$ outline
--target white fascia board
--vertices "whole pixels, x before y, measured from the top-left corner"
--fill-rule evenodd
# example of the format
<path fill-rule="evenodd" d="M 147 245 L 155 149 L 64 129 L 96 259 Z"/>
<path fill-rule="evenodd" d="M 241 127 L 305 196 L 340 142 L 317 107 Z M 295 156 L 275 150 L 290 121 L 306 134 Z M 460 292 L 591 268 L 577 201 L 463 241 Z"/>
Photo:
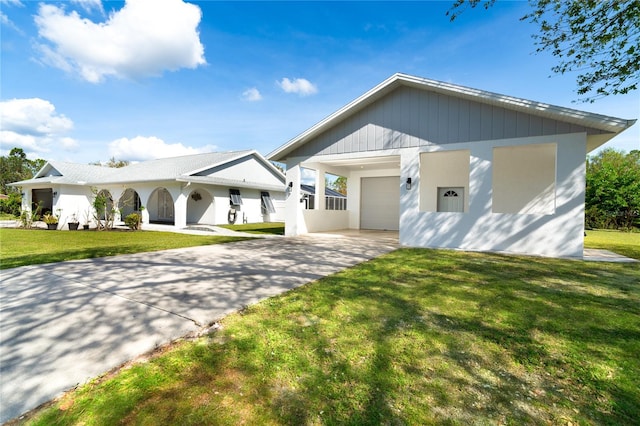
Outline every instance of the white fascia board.
<path fill-rule="evenodd" d="M 218 167 L 223 165 L 240 159 L 245 157 L 252 156 L 264 165 L 266 166 L 279 177 L 280 177 L 283 182 L 285 181 L 285 175 L 269 161 L 265 158 L 258 152 L 255 150 L 249 150 L 251 151 L 246 151 L 226 161 L 217 163 L 198 169 L 189 172 L 184 175 L 192 176 L 203 171 Z"/>
<path fill-rule="evenodd" d="M 307 140 L 316 135 L 323 132 L 327 128 L 331 126 L 335 123 L 343 120 L 357 109 L 363 108 L 371 103 L 374 99 L 382 96 L 382 92 L 387 93 L 383 89 L 387 88 L 397 82 L 398 74 L 395 74 L 359 97 L 317 123 L 307 130 L 292 139 L 267 155 L 267 159 L 274 161 L 284 160 L 286 154 L 301 145 Z"/>
<path fill-rule="evenodd" d="M 415 87 L 426 86 L 439 93 L 452 95 L 487 104 L 498 106 L 555 119 L 601 130 L 618 133 L 633 125 L 637 120 L 628 120 L 549 104 L 500 94 L 496 93 L 448 83 L 401 74 L 397 74 L 398 78 Z"/>
<path fill-rule="evenodd" d="M 619 133 L 633 125 L 637 120 L 629 120 L 542 103 L 481 90 L 399 73 L 398 72 L 364 94 L 327 117 L 272 152 L 266 157 L 270 160 L 277 161 L 284 160 L 289 152 L 304 144 L 308 140 L 347 118 L 354 113 L 365 107 L 397 87 L 402 85 L 419 88 L 429 88 L 435 92 L 519 111 L 550 118 L 613 133 Z"/>
<path fill-rule="evenodd" d="M 183 176 L 176 179 L 177 181 L 182 182 L 198 183 L 203 184 L 230 187 L 269 190 L 284 192 L 285 190 L 285 185 L 273 185 L 257 182 L 233 180 L 234 179 L 215 178 L 200 176 Z"/>
<path fill-rule="evenodd" d="M 234 161 L 252 154 L 256 152 L 254 149 L 250 151 L 245 151 L 241 152 L 237 155 L 229 159 L 208 165 L 185 173 L 185 175 L 194 175 L 203 171 L 218 167 L 228 163 Z"/>

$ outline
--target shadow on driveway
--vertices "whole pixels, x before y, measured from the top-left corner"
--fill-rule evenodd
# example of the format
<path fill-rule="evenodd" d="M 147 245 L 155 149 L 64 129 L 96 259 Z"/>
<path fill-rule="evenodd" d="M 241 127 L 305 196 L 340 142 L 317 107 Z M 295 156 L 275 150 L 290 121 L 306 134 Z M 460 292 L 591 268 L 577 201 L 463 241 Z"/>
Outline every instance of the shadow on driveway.
<path fill-rule="evenodd" d="M 0 422 L 5 422 L 55 397 L 63 392 L 158 346 L 209 325 L 227 314 L 264 299 L 370 259 L 397 248 L 395 239 L 366 236 L 311 235 L 292 238 L 262 239 L 219 245 L 206 246 L 16 268 L 2 271 L 0 283 L 0 367 L 2 408 Z"/>

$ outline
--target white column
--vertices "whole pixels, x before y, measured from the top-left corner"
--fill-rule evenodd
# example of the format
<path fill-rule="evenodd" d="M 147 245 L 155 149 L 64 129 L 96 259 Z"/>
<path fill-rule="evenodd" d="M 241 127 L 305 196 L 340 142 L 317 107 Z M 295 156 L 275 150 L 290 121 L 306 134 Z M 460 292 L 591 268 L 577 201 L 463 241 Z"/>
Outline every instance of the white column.
<path fill-rule="evenodd" d="M 187 186 L 180 188 L 180 192 L 174 202 L 174 226 L 178 228 L 185 228 L 187 225 L 187 198 L 191 188 Z"/>
<path fill-rule="evenodd" d="M 314 210 L 325 210 L 325 169 L 319 165 L 316 169 L 315 195 L 315 203 Z"/>
<path fill-rule="evenodd" d="M 301 175 L 301 166 L 297 163 L 293 165 L 287 165 L 286 176 L 285 209 L 285 236 L 295 236 L 307 232 L 300 200 L 301 195 L 300 191 Z"/>
<path fill-rule="evenodd" d="M 419 149 L 403 149 L 400 158 L 400 206 L 399 241 L 401 245 L 408 245 L 411 239 L 415 237 L 416 224 L 415 222 L 419 216 L 420 188 L 420 156 Z M 411 177 L 411 188 L 407 190 L 407 179 Z"/>

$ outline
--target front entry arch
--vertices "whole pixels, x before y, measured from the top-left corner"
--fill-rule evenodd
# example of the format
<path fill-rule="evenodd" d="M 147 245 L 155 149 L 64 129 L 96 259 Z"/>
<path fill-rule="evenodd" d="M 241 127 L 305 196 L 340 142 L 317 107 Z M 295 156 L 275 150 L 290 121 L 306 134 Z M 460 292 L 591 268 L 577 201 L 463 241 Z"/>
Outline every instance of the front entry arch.
<path fill-rule="evenodd" d="M 121 213 L 121 217 L 124 219 L 130 214 L 136 212 L 140 212 L 142 206 L 141 201 L 139 195 L 135 190 L 131 188 L 127 188 L 119 200 L 118 207 Z"/>
<path fill-rule="evenodd" d="M 149 202 L 147 203 L 147 207 L 149 214 L 149 218 L 150 222 L 169 224 L 174 224 L 174 202 L 172 196 L 166 188 L 161 187 L 154 190 L 149 198 Z"/>

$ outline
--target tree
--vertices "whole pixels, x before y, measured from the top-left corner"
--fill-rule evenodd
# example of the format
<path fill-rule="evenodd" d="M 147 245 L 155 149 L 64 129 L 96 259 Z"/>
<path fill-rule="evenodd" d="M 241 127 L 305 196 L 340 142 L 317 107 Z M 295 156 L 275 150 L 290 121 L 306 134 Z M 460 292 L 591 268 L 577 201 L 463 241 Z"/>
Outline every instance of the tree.
<path fill-rule="evenodd" d="M 102 162 L 98 161 L 92 163 L 88 163 L 91 165 L 104 166 L 112 168 L 121 168 L 129 165 L 130 163 L 129 161 L 125 160 L 117 160 L 112 156 L 107 162 L 103 164 Z"/>
<path fill-rule="evenodd" d="M 538 52 L 548 51 L 559 59 L 559 63 L 551 68 L 554 73 L 579 72 L 576 79 L 578 95 L 588 95 L 582 101 L 593 102 L 599 98 L 610 95 L 625 94 L 637 89 L 640 82 L 640 0 L 529 0 L 534 10 L 521 18 L 539 26 L 540 33 L 533 35 Z M 467 7 L 474 8 L 480 4 L 486 9 L 492 6 L 496 0 L 456 0 L 447 14 L 453 22 Z"/>
<path fill-rule="evenodd" d="M 336 179 L 332 180 L 325 175 L 325 187 L 333 190 L 345 196 L 347 192 L 347 178 L 342 176 L 336 176 Z"/>
<path fill-rule="evenodd" d="M 15 182 L 32 178 L 36 172 L 42 168 L 46 162 L 42 159 L 30 160 L 27 157 L 23 149 L 15 147 L 11 150 L 8 156 L 0 156 L 0 193 L 9 195 L 7 199 L 0 200 L 0 212 L 12 214 L 17 216 L 20 215 L 22 199 L 21 193 L 19 189 L 8 184 Z"/>
<path fill-rule="evenodd" d="M 343 195 L 347 195 L 347 178 L 342 176 L 338 176 L 336 180 L 333 183 L 333 189 L 342 194 Z"/>
<path fill-rule="evenodd" d="M 586 189 L 585 200 L 586 226 L 593 228 L 605 228 L 630 229 L 635 225 L 640 225 L 637 220 L 640 216 L 640 150 L 632 150 L 629 154 L 611 149 L 606 149 L 594 156 L 587 159 Z"/>
<path fill-rule="evenodd" d="M 46 164 L 45 160 L 40 159 L 32 160 L 28 159 L 23 149 L 15 147 L 11 150 L 8 156 L 4 156 L 0 157 L 0 193 L 7 194 L 14 192 L 19 192 L 17 188 L 8 186 L 9 183 L 15 182 L 32 178 L 36 172 Z"/>

